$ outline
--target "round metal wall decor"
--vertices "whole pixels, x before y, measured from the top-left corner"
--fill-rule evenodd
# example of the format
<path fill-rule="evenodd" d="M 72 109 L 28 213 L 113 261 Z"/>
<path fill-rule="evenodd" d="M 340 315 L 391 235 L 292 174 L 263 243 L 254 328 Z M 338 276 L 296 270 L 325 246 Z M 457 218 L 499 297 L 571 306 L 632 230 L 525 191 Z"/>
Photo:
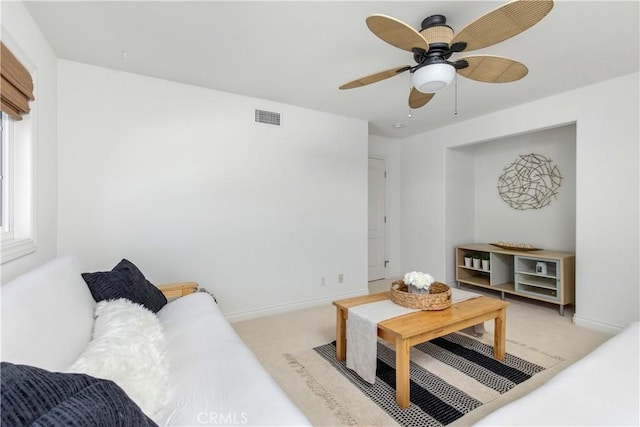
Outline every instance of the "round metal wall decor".
<path fill-rule="evenodd" d="M 520 210 L 539 209 L 549 205 L 554 197 L 556 200 L 562 177 L 557 166 L 553 164 L 552 160 L 542 155 L 532 153 L 525 155 L 521 155 L 511 164 L 505 168 L 503 174 L 499 177 L 497 187 L 501 198 L 514 209 Z"/>

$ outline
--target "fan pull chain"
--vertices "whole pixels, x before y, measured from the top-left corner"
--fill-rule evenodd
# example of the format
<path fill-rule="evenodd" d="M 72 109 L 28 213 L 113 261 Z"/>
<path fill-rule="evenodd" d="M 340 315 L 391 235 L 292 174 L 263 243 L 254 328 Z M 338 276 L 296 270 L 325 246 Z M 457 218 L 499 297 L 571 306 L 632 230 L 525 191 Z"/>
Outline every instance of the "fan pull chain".
<path fill-rule="evenodd" d="M 458 113 L 458 84 L 457 79 L 458 81 L 457 75 L 457 71 L 455 74 L 454 80 L 455 78 L 454 85 L 454 115 L 457 115 Z"/>

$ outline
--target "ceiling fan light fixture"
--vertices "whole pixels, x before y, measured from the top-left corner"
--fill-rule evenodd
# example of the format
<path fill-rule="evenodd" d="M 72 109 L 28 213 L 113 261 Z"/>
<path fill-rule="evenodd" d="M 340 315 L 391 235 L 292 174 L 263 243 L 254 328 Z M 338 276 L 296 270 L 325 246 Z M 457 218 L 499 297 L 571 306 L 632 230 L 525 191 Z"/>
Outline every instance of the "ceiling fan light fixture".
<path fill-rule="evenodd" d="M 454 66 L 448 63 L 437 63 L 433 64 L 427 65 L 418 69 L 412 73 L 411 78 L 412 86 L 422 93 L 433 93 L 446 87 L 455 79 L 456 70 Z"/>

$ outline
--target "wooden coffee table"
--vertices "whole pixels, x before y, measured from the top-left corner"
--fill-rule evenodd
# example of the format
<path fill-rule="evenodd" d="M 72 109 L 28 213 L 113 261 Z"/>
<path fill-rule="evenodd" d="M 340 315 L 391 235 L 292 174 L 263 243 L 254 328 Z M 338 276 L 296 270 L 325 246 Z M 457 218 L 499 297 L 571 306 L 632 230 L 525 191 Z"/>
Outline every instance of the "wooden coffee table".
<path fill-rule="evenodd" d="M 383 321 L 378 323 L 377 333 L 379 337 L 389 342 L 395 346 L 396 359 L 396 402 L 402 408 L 408 407 L 410 402 L 410 380 L 409 375 L 410 347 L 475 325 L 488 320 L 494 319 L 495 324 L 494 341 L 494 358 L 504 360 L 505 352 L 506 308 L 510 303 L 496 299 L 482 296 L 454 304 L 445 310 L 435 311 L 422 311 L 411 313 Z M 375 294 L 339 300 L 332 303 L 337 307 L 336 330 L 336 356 L 338 360 L 345 360 L 347 348 L 346 335 L 346 321 L 348 317 L 348 308 L 359 305 L 389 299 L 389 292 Z"/>

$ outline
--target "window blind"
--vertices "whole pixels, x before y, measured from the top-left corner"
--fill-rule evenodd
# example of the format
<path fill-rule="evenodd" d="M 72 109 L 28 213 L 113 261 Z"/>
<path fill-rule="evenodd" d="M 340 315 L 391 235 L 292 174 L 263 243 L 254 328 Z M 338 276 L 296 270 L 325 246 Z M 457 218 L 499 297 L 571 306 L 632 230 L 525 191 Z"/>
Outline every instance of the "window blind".
<path fill-rule="evenodd" d="M 4 44 L 0 42 L 0 73 L 1 77 L 0 86 L 0 109 L 15 120 L 21 120 L 23 114 L 28 114 L 30 110 L 29 101 L 34 100 L 33 91 L 33 82 L 30 74 L 27 69 L 23 66 Z"/>

